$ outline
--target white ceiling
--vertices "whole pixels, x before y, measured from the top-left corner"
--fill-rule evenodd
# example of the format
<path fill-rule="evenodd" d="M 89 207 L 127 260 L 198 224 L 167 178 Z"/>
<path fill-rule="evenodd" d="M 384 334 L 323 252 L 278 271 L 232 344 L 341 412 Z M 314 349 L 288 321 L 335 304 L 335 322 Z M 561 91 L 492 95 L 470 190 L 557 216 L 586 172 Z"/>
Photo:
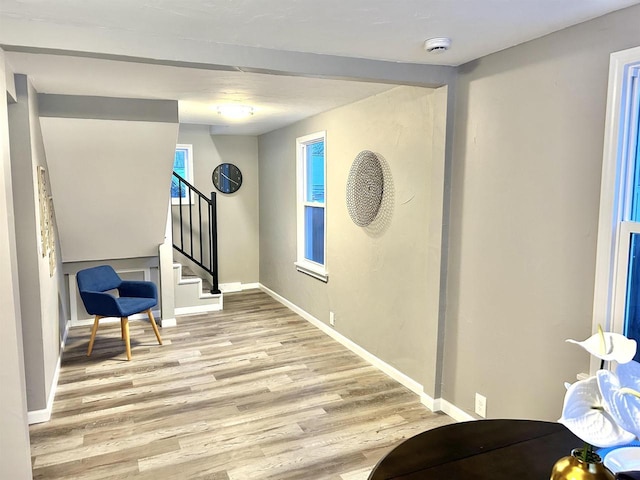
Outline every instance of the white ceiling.
<path fill-rule="evenodd" d="M 132 98 L 167 99 L 179 99 L 179 116 L 181 123 L 190 123 L 213 125 L 212 134 L 258 135 L 392 88 L 393 85 L 241 72 L 178 67 L 78 57 L 7 52 L 6 56 L 15 73 L 27 73 L 38 92 L 64 94 Z M 217 113 L 216 105 L 234 103 L 254 106 L 254 115 L 249 118 L 236 120 L 225 118 Z"/>
<path fill-rule="evenodd" d="M 640 4 L 638 0 L 247 0 L 0 0 L 0 44 L 11 47 L 22 47 L 120 54 L 156 59 L 169 44 L 173 61 L 193 62 L 196 50 L 213 51 L 252 47 L 265 54 L 293 55 L 297 52 L 414 64 L 459 65 L 480 57 L 631 5 Z M 218 129 L 223 133 L 259 134 L 300 119 L 376 93 L 391 87 L 380 84 L 193 68 L 8 51 L 7 58 L 15 72 L 28 74 L 39 92 L 153 98 L 179 99 L 181 121 L 188 123 L 223 124 Z M 256 107 L 256 113 L 244 127 L 221 121 L 210 107 L 223 102 L 249 103 Z M 422 48 L 425 39 L 443 36 L 452 38 L 452 49 L 439 55 L 429 54 Z"/>

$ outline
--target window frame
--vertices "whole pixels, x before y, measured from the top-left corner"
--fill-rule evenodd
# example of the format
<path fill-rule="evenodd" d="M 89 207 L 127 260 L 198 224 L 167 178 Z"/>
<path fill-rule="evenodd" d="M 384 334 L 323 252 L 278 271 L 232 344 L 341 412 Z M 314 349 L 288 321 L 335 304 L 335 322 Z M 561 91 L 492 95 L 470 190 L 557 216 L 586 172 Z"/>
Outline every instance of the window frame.
<path fill-rule="evenodd" d="M 295 264 L 296 269 L 300 272 L 311 276 L 324 282 L 328 282 L 327 253 L 327 210 L 328 206 L 327 197 L 327 141 L 326 130 L 313 133 L 296 138 L 296 165 L 297 195 L 296 199 L 297 209 L 297 254 Z M 306 147 L 321 140 L 324 144 L 324 200 L 322 204 L 307 201 L 306 190 L 307 183 L 306 152 Z M 323 208 L 324 220 L 323 257 L 325 263 L 321 264 L 305 258 L 306 237 L 305 232 L 305 210 L 307 206 Z"/>
<path fill-rule="evenodd" d="M 184 178 L 192 185 L 194 185 L 193 158 L 193 148 L 192 144 L 176 144 L 174 155 L 174 161 L 172 169 L 172 175 L 171 180 L 173 186 L 173 171 L 175 171 L 175 153 L 179 150 L 183 150 L 187 152 L 186 167 L 185 165 L 186 175 Z M 194 204 L 194 197 L 192 193 L 187 199 L 187 189 L 185 189 L 184 195 L 174 197 L 171 191 L 171 205 L 185 205 Z"/>
<path fill-rule="evenodd" d="M 612 54 L 610 63 L 601 188 L 600 205 L 597 244 L 592 331 L 597 331 L 599 325 L 608 331 L 624 334 L 626 292 L 628 272 L 628 258 L 631 234 L 640 232 L 640 222 L 629 222 L 632 205 L 637 143 L 640 139 L 637 131 L 640 102 L 640 46 Z M 596 358 L 592 358 L 590 368 L 592 375 L 599 369 L 600 361 Z"/>

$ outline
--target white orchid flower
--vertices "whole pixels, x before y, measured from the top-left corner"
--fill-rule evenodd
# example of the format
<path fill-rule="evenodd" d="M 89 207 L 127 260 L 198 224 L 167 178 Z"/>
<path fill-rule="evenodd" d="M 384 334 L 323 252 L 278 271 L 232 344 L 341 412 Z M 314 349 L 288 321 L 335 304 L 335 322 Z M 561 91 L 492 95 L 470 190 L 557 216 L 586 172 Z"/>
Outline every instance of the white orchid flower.
<path fill-rule="evenodd" d="M 617 376 L 607 370 L 601 370 L 597 372 L 597 380 L 600 391 L 601 391 L 606 409 L 613 417 L 620 427 L 632 433 L 637 437 L 640 437 L 640 364 L 636 362 L 630 362 L 623 365 L 619 365 L 617 371 Z"/>
<path fill-rule="evenodd" d="M 589 338 L 581 342 L 571 339 L 565 341 L 579 345 L 593 355 L 605 361 L 615 361 L 622 365 L 629 362 L 634 358 L 637 348 L 637 344 L 635 340 L 629 339 L 623 335 L 617 333 L 605 332 L 599 326 L 599 332 L 593 335 Z"/>
<path fill-rule="evenodd" d="M 587 443 L 600 447 L 608 447 L 626 444 L 634 440 L 635 435 L 619 427 L 611 415 L 605 410 L 603 398 L 598 387 L 596 376 L 576 382 L 567 390 L 564 401 L 562 416 L 558 421 L 564 425 L 573 433 Z"/>

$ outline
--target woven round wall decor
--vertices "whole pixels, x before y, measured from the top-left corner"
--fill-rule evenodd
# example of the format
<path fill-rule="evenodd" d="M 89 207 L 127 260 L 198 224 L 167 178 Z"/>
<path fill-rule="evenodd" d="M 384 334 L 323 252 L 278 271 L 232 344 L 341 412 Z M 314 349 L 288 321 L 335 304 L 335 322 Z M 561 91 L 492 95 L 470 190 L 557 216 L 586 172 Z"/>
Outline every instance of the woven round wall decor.
<path fill-rule="evenodd" d="M 382 166 L 380 160 L 375 153 L 365 150 L 357 155 L 351 167 L 347 182 L 346 195 L 347 206 L 349 214 L 354 223 L 359 226 L 364 227 L 368 226 L 376 217 L 380 208 L 384 191 L 384 178 Z"/>

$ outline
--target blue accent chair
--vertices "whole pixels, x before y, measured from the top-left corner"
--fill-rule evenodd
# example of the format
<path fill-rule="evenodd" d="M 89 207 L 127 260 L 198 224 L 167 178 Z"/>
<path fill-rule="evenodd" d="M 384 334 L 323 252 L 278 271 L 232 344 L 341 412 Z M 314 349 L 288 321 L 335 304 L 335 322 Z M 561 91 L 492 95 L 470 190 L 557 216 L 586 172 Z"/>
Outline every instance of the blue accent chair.
<path fill-rule="evenodd" d="M 125 343 L 127 359 L 131 360 L 128 316 L 142 312 L 146 312 L 160 346 L 162 342 L 151 308 L 157 305 L 157 288 L 153 282 L 143 281 L 126 281 L 121 279 L 111 266 L 106 265 L 86 269 L 77 272 L 77 283 L 81 298 L 88 313 L 95 316 L 88 349 L 87 356 L 91 355 L 100 318 L 109 317 L 119 317 L 121 321 L 121 335 Z M 118 290 L 118 296 L 108 292 Z"/>

